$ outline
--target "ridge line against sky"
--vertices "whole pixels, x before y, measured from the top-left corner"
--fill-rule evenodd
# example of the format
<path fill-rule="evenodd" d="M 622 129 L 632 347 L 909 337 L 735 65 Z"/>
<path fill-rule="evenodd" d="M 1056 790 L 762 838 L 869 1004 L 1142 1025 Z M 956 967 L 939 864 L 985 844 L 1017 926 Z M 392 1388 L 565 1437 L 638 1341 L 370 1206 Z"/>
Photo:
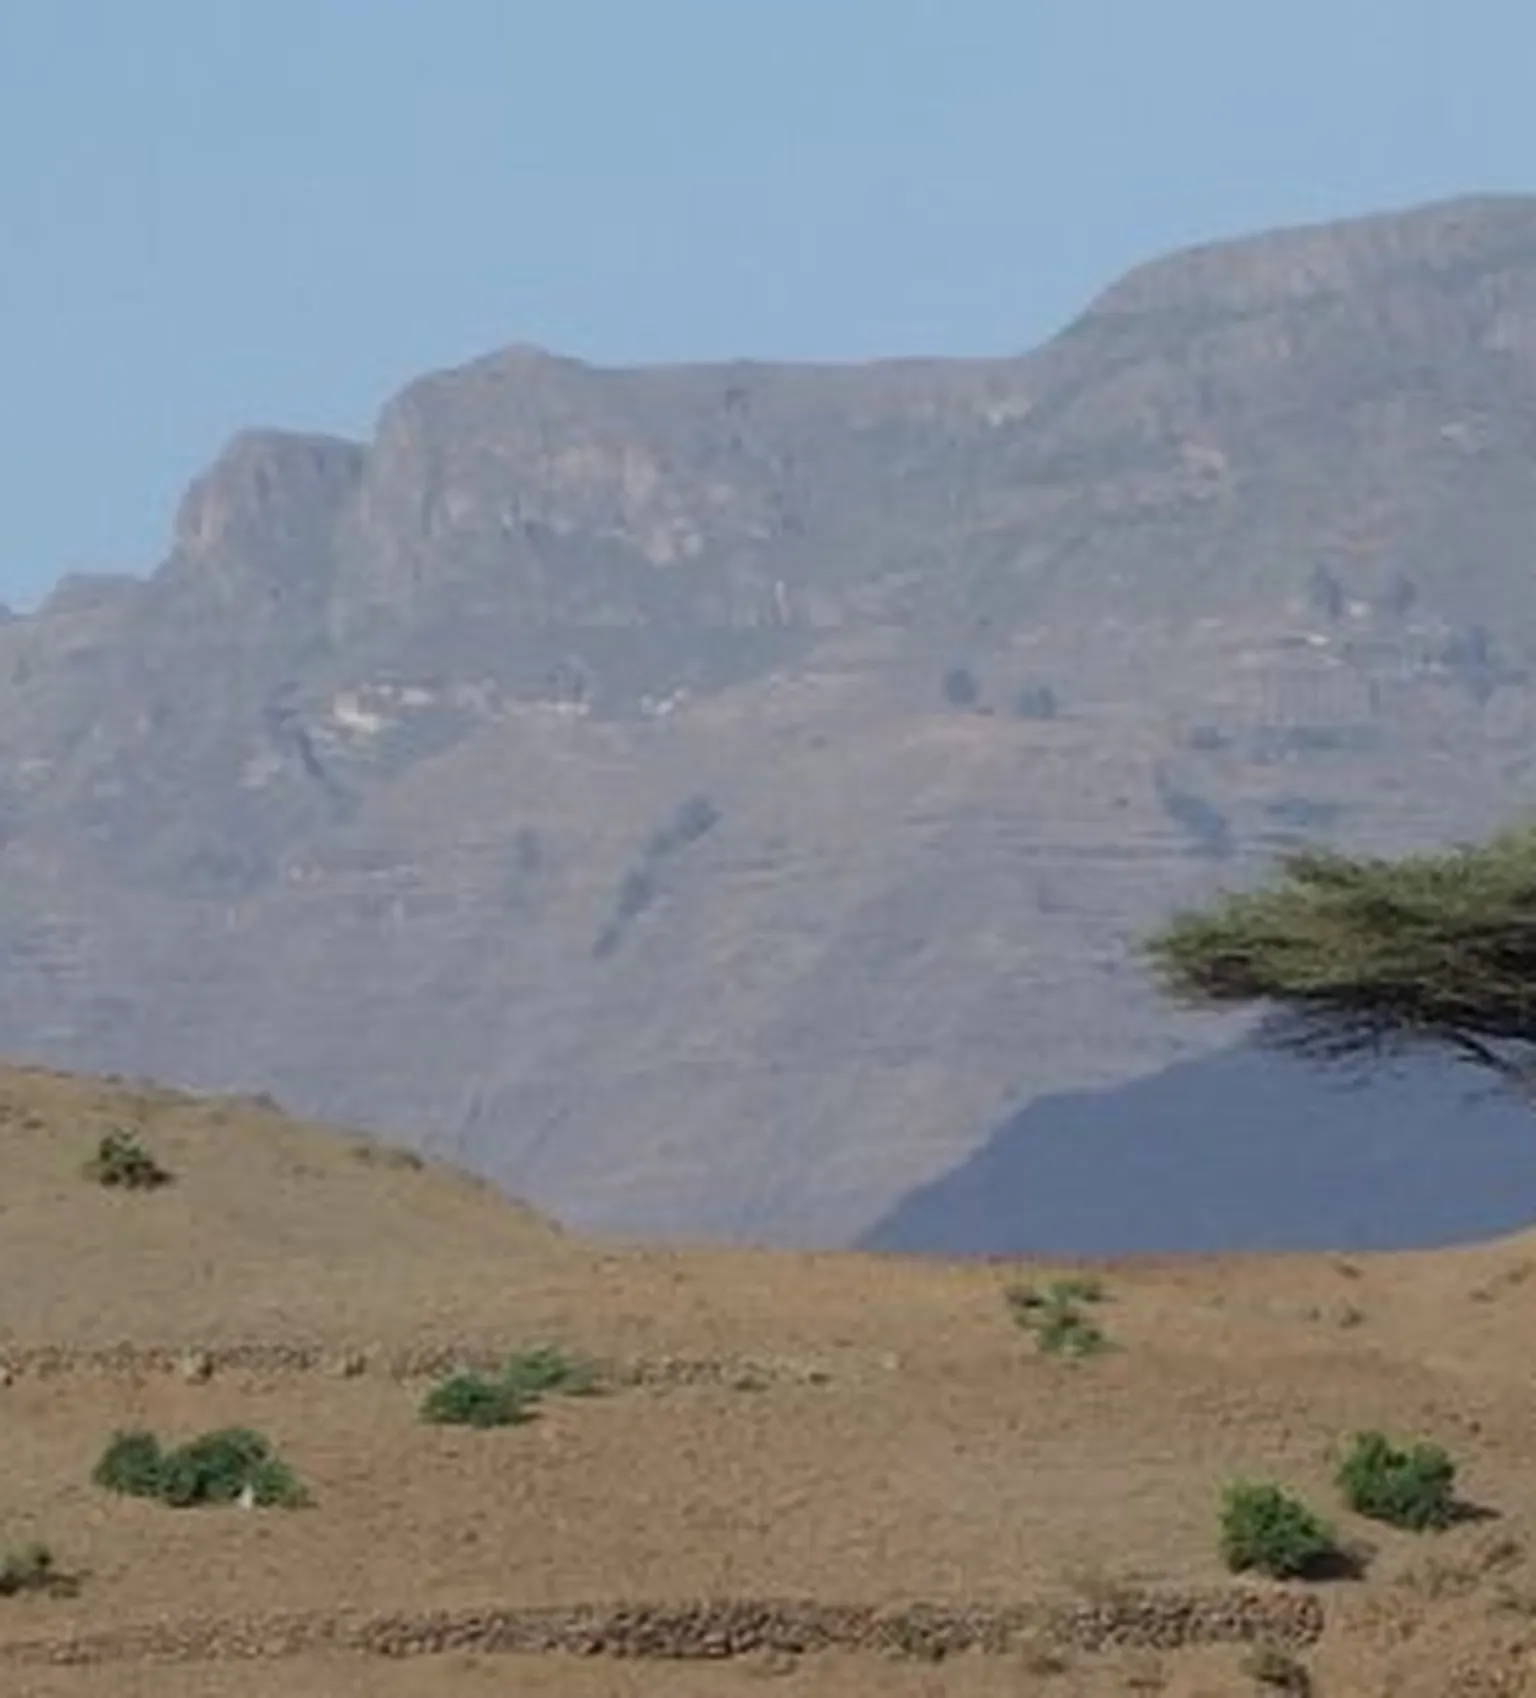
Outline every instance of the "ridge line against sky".
<path fill-rule="evenodd" d="M 0 452 L 10 475 L 0 513 L 0 599 L 27 608 L 65 571 L 148 570 L 164 553 L 178 495 L 236 428 L 259 424 L 367 435 L 380 404 L 412 376 L 520 341 L 605 362 L 1017 352 L 1046 338 L 1127 267 L 1195 242 L 1459 195 L 1536 188 L 1535 7 L 1512 0 L 1292 0 L 1285 8 L 1192 0 L 432 0 L 8 0 L 0 9 L 0 199 L 8 242 L 0 279 Z"/>

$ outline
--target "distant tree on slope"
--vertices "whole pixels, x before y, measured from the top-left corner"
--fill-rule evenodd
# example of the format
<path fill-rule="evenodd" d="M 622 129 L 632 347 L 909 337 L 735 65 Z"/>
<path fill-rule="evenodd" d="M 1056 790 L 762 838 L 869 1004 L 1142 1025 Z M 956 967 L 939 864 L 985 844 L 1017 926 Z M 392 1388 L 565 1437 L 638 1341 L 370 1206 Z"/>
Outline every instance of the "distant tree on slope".
<path fill-rule="evenodd" d="M 1259 1008 L 1259 1041 L 1318 1062 L 1377 1063 L 1414 1050 L 1440 1050 L 1485 1070 L 1536 1097 L 1536 825 L 1503 832 L 1483 845 L 1389 860 L 1309 850 L 1285 858 L 1277 882 L 1255 892 L 1227 894 L 1205 911 L 1180 913 L 1144 946 L 1154 972 L 1164 990 L 1188 1006 Z"/>

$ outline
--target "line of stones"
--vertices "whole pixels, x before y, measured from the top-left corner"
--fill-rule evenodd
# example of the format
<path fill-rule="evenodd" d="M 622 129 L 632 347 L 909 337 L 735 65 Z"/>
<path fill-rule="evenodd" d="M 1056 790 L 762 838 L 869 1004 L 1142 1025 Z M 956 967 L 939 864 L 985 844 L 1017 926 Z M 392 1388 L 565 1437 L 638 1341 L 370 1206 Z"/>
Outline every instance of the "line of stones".
<path fill-rule="evenodd" d="M 797 1656 L 841 1650 L 936 1660 L 961 1652 L 1003 1654 L 1044 1638 L 1060 1648 L 1094 1652 L 1123 1648 L 1174 1650 L 1192 1645 L 1268 1642 L 1300 1649 L 1315 1643 L 1325 1626 L 1321 1604 L 1312 1593 L 1231 1589 L 1210 1592 L 1129 1594 L 1107 1601 L 1060 1606 L 842 1605 L 790 1600 L 711 1600 L 670 1606 L 640 1603 L 492 1609 L 351 1617 L 321 1613 L 149 1623 L 63 1637 L 0 1644 L 0 1665 L 53 1666 L 155 1661 L 192 1662 L 287 1658 L 317 1651 L 344 1651 L 396 1658 L 428 1657 L 450 1653 L 571 1655 L 686 1660 L 733 1658 L 768 1653 Z"/>
<path fill-rule="evenodd" d="M 328 1371 L 340 1377 L 358 1377 L 375 1370 L 400 1380 L 434 1377 L 460 1368 L 495 1374 L 504 1364 L 508 1351 L 440 1344 L 386 1351 L 288 1343 L 237 1343 L 207 1347 L 114 1345 L 93 1348 L 49 1345 L 0 1347 L 0 1386 L 25 1377 L 52 1378 L 78 1374 L 177 1374 L 189 1381 L 203 1381 L 225 1371 L 276 1375 Z M 599 1379 L 609 1385 L 716 1385 L 741 1389 L 768 1383 L 823 1384 L 833 1376 L 817 1364 L 768 1359 L 664 1356 L 595 1363 Z"/>

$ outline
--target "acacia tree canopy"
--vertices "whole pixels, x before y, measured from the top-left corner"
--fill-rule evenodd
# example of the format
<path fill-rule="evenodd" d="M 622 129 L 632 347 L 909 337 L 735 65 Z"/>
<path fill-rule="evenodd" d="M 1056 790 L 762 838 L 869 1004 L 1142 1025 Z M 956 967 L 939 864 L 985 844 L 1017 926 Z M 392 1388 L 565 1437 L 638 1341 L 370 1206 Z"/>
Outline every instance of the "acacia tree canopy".
<path fill-rule="evenodd" d="M 1411 1050 L 1436 1049 L 1452 1053 L 1531 1093 L 1536 1091 L 1536 824 L 1507 831 L 1481 845 L 1387 860 L 1311 849 L 1285 858 L 1278 881 L 1254 892 L 1227 894 L 1206 910 L 1179 914 L 1144 946 L 1155 976 L 1176 1000 L 1197 1007 L 1255 1006 L 1262 1011 L 1260 1042 L 1322 1062 L 1376 1062 Z"/>

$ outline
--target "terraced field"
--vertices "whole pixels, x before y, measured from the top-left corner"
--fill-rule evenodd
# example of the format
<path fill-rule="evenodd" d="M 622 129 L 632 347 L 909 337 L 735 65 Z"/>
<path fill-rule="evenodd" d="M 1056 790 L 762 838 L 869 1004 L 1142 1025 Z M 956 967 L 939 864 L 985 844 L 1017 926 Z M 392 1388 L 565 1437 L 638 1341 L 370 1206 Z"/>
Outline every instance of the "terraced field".
<path fill-rule="evenodd" d="M 1536 1240 L 1417 1257 L 1140 1263 L 1101 1267 L 1092 1318 L 1112 1347 L 1077 1359 L 1044 1351 L 1010 1311 L 1009 1288 L 1060 1270 L 822 1255 L 646 1249 L 574 1239 L 473 1181 L 254 1105 L 15 1070 L 0 1077 L 0 1553 L 44 1541 L 67 1584 L 0 1597 L 0 1690 L 48 1698 L 482 1693 L 710 1695 L 774 1688 L 787 1694 L 1235 1694 L 1309 1677 L 1316 1693 L 1424 1697 L 1523 1692 L 1536 1638 L 1536 1431 L 1529 1347 Z M 114 1431 L 145 1427 L 170 1442 L 233 1425 L 264 1433 L 306 1486 L 303 1508 L 171 1507 L 97 1486 L 91 1472 Z M 1359 1578 L 1283 1584 L 1228 1573 L 1216 1541 L 1220 1488 L 1237 1475 L 1279 1480 L 1368 1546 Z M 1336 1446 L 1358 1427 L 1441 1441 L 1457 1458 L 1469 1515 L 1446 1533 L 1414 1536 L 1346 1513 L 1332 1486 Z M 547 1343 L 594 1365 L 596 1395 L 541 1397 L 525 1422 L 484 1430 L 422 1421 L 425 1392 L 460 1365 L 493 1374 L 512 1351 Z M 80 1171 L 102 1135 L 127 1130 L 175 1176 L 152 1190 L 102 1187 Z"/>

